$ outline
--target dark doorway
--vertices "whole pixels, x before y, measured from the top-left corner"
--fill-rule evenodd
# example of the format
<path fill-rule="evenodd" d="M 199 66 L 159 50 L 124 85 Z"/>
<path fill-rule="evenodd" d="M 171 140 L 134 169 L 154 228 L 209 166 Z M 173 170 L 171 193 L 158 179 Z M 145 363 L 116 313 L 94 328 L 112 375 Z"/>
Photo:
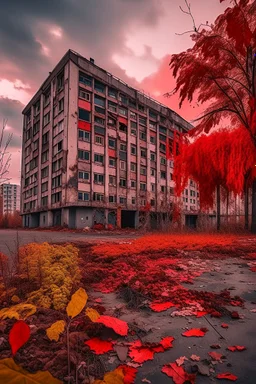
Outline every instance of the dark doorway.
<path fill-rule="evenodd" d="M 136 211 L 121 210 L 121 227 L 124 228 L 135 228 L 135 215 Z"/>
<path fill-rule="evenodd" d="M 69 228 L 73 228 L 72 229 L 76 228 L 76 208 L 72 207 L 73 208 L 69 208 Z"/>
<path fill-rule="evenodd" d="M 185 223 L 186 227 L 193 229 L 196 229 L 197 225 L 197 220 L 198 216 L 196 215 L 186 215 L 185 218 Z"/>
<path fill-rule="evenodd" d="M 54 211 L 53 212 L 53 226 L 61 226 L 61 210 L 56 210 Z"/>

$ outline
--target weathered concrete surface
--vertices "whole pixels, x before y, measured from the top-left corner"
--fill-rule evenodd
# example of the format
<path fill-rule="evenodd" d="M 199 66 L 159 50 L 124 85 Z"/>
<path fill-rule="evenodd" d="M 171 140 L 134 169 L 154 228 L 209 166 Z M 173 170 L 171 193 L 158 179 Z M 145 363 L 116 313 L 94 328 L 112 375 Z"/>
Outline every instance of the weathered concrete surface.
<path fill-rule="evenodd" d="M 192 289 L 216 292 L 230 288 L 232 296 L 239 295 L 245 300 L 245 308 L 235 307 L 226 307 L 232 311 L 236 311 L 244 318 L 237 320 L 231 320 L 230 317 L 214 318 L 209 316 L 198 318 L 194 316 L 182 317 L 170 317 L 175 308 L 159 313 L 155 313 L 149 310 L 130 310 L 126 308 L 125 303 L 114 294 L 89 293 L 95 297 L 102 297 L 102 305 L 111 313 L 115 307 L 121 308 L 121 318 L 131 324 L 135 322 L 143 329 L 152 329 L 146 336 L 142 337 L 142 341 L 157 342 L 165 336 L 174 336 L 173 348 L 163 353 L 156 353 L 153 361 L 146 362 L 139 369 L 136 379 L 135 384 L 139 384 L 144 377 L 153 384 L 165 384 L 172 383 L 172 379 L 161 372 L 162 366 L 174 361 L 183 355 L 188 358 L 193 354 L 200 356 L 201 360 L 209 358 L 208 352 L 218 352 L 226 356 L 222 363 L 216 364 L 216 373 L 208 377 L 197 375 L 196 384 L 225 383 L 230 381 L 215 379 L 217 373 L 230 372 L 239 377 L 236 384 L 256 384 L 256 354 L 255 350 L 256 338 L 256 314 L 249 311 L 256 308 L 256 273 L 250 271 L 245 262 L 239 258 L 220 261 L 213 261 L 214 271 L 210 273 L 205 273 L 195 279 L 194 284 L 184 285 Z M 188 328 L 200 328 L 205 326 L 209 330 L 204 337 L 184 337 L 180 335 Z M 233 352 L 226 350 L 227 346 L 240 345 L 247 347 L 247 351 Z M 219 344 L 222 348 L 216 350 L 209 347 L 213 344 Z M 229 328 L 224 330 L 221 326 L 223 322 L 229 324 Z M 109 365 L 109 370 L 114 369 L 116 364 L 116 360 L 113 365 Z M 220 337 L 216 330 L 225 338 Z"/>

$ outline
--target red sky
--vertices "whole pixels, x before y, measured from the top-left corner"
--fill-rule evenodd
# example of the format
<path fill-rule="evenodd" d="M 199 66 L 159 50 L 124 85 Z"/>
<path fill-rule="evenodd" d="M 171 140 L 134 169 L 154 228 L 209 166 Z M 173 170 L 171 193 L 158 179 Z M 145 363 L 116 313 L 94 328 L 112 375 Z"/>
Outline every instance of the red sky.
<path fill-rule="evenodd" d="M 93 56 L 96 64 L 105 69 L 154 98 L 167 105 L 189 121 L 198 116 L 200 110 L 195 103 L 186 103 L 179 109 L 177 95 L 167 99 L 162 95 L 174 88 L 175 83 L 168 65 L 171 54 L 183 51 L 191 47 L 190 34 L 176 35 L 191 30 L 191 18 L 182 12 L 179 7 L 185 8 L 184 0 L 75 0 L 63 0 L 60 8 L 58 0 L 46 0 L 42 2 L 13 0 L 12 2 L 6 2 L 1 6 L 0 41 L 0 119 L 8 118 L 8 131 L 14 133 L 10 150 L 12 157 L 10 172 L 11 182 L 19 183 L 20 175 L 20 151 L 22 128 L 22 119 L 21 110 L 38 88 L 58 61 L 69 48 L 88 58 Z M 227 7 L 227 2 L 220 4 L 219 0 L 190 0 L 193 15 L 197 24 L 213 21 Z"/>

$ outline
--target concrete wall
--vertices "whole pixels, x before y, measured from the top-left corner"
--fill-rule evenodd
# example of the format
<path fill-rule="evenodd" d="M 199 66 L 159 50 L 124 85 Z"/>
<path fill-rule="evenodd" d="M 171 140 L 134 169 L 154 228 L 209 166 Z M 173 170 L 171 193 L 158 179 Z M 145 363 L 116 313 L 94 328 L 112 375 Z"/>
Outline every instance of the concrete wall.
<path fill-rule="evenodd" d="M 93 225 L 94 213 L 92 208 L 86 208 L 88 207 L 82 208 L 82 207 L 76 209 L 76 227 L 79 229 L 89 226 L 90 227 Z"/>

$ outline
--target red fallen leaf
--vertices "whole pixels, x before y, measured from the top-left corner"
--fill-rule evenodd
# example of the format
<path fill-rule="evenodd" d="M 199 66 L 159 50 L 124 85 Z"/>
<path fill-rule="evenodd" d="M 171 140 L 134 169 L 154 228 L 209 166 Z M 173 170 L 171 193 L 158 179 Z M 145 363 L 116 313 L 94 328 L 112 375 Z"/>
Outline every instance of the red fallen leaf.
<path fill-rule="evenodd" d="M 242 351 L 246 350 L 246 347 L 242 346 L 230 346 L 228 347 L 227 348 L 227 349 L 233 352 L 236 351 Z"/>
<path fill-rule="evenodd" d="M 236 381 L 238 378 L 238 377 L 230 373 L 223 373 L 219 374 L 215 377 L 218 379 L 224 379 L 232 381 Z"/>
<path fill-rule="evenodd" d="M 208 354 L 212 359 L 216 361 L 220 361 L 223 356 L 222 354 L 215 352 L 208 352 Z"/>
<path fill-rule="evenodd" d="M 132 343 L 131 344 L 129 348 L 129 357 L 131 357 L 133 361 L 140 364 L 144 362 L 149 360 L 153 360 L 154 354 L 156 353 L 163 352 L 168 349 L 173 347 L 172 343 L 174 339 L 173 337 L 165 337 L 158 343 L 148 343 L 142 344 L 141 340 L 137 340 Z"/>
<path fill-rule="evenodd" d="M 100 355 L 113 350 L 113 343 L 110 341 L 101 340 L 101 339 L 95 337 L 87 341 L 85 341 L 85 345 L 88 345 L 90 349 L 98 355 Z"/>
<path fill-rule="evenodd" d="M 206 311 L 197 311 L 196 317 L 202 317 L 208 314 L 208 312 Z"/>
<path fill-rule="evenodd" d="M 194 354 L 193 353 L 190 357 L 191 360 L 194 361 L 200 361 L 200 356 L 198 356 Z"/>
<path fill-rule="evenodd" d="M 183 334 L 182 332 L 182 336 L 191 337 L 202 337 L 206 335 L 204 334 L 208 331 L 204 328 L 202 328 L 200 329 L 195 328 L 184 332 Z"/>
<path fill-rule="evenodd" d="M 100 298 L 96 298 L 94 301 L 97 303 L 102 303 L 102 299 Z"/>
<path fill-rule="evenodd" d="M 233 300 L 229 303 L 233 306 L 241 306 L 241 302 L 237 300 Z"/>
<path fill-rule="evenodd" d="M 229 328 L 229 325 L 225 323 L 223 323 L 222 322 L 221 327 L 227 329 L 225 328 Z"/>
<path fill-rule="evenodd" d="M 155 302 L 150 304 L 150 307 L 153 311 L 158 312 L 164 311 L 170 308 L 175 306 L 176 305 L 171 302 L 159 303 L 157 303 Z"/>
<path fill-rule="evenodd" d="M 213 344 L 215 345 L 211 345 L 210 348 L 215 349 L 219 349 L 222 347 L 218 344 Z"/>
<path fill-rule="evenodd" d="M 173 347 L 172 342 L 175 340 L 174 337 L 166 337 L 162 339 L 159 344 L 164 348 L 164 350 L 168 349 Z"/>
<path fill-rule="evenodd" d="M 256 272 L 256 266 L 252 266 L 251 268 L 250 266 L 250 271 L 255 272 Z"/>
<path fill-rule="evenodd" d="M 28 325 L 22 320 L 18 320 L 13 326 L 10 331 L 9 336 L 9 342 L 12 350 L 12 354 L 15 355 L 18 350 L 29 340 L 30 334 L 30 329 Z"/>
<path fill-rule="evenodd" d="M 120 365 L 118 368 L 118 369 L 121 368 L 123 372 L 124 376 L 123 381 L 124 384 L 133 384 L 135 380 L 136 375 L 138 371 L 136 368 L 126 365 Z"/>
<path fill-rule="evenodd" d="M 132 343 L 132 344 L 129 348 L 129 356 L 134 362 L 142 364 L 140 363 L 142 363 L 149 360 L 153 360 L 154 355 L 155 351 L 153 349 L 146 347 L 148 346 L 143 346 L 143 345 L 140 340 L 136 340 L 136 341 Z"/>
<path fill-rule="evenodd" d="M 189 360 L 184 356 L 179 357 L 181 358 L 176 359 L 176 361 L 175 361 L 178 366 L 179 366 L 183 365 L 185 360 Z"/>
<path fill-rule="evenodd" d="M 221 313 L 217 311 L 213 311 L 211 314 L 211 317 L 213 317 L 219 318 L 223 315 Z"/>
<path fill-rule="evenodd" d="M 170 363 L 168 364 L 163 366 L 162 371 L 164 373 L 168 376 L 172 378 L 175 384 L 182 384 L 186 383 L 190 384 L 194 384 L 195 382 L 196 375 L 194 374 L 188 374 L 184 369 L 182 366 L 179 366 L 175 363 Z"/>
<path fill-rule="evenodd" d="M 100 323 L 104 325 L 109 328 L 111 328 L 118 334 L 122 336 L 126 336 L 128 333 L 128 326 L 126 322 L 122 320 L 109 316 L 102 315 L 94 322 L 99 323 Z"/>
<path fill-rule="evenodd" d="M 239 312 L 234 311 L 231 313 L 231 317 L 234 319 L 239 319 L 240 317 L 238 313 Z"/>

